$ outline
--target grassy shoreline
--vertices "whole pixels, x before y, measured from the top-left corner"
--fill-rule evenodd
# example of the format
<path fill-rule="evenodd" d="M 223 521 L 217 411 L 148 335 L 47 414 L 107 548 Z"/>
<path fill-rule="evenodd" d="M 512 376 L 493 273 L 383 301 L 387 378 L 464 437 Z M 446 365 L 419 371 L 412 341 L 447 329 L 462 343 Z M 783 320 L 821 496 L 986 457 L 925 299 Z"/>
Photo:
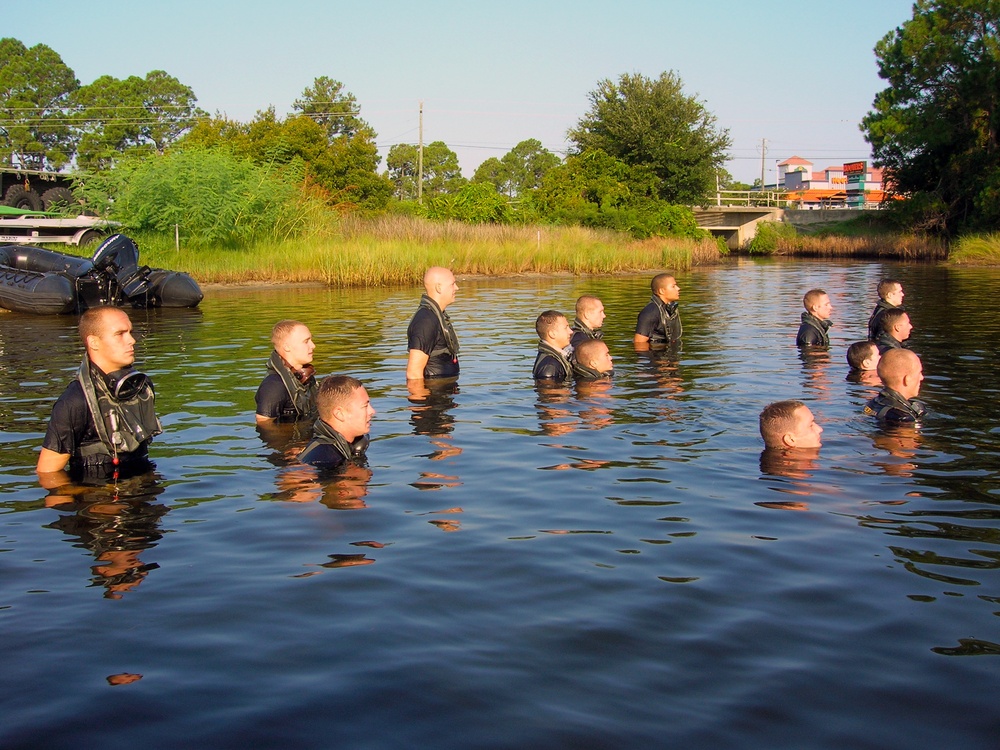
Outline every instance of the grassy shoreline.
<path fill-rule="evenodd" d="M 132 233 L 140 246 L 142 264 L 189 272 L 200 284 L 241 286 L 289 283 L 347 287 L 418 284 L 427 266 L 447 265 L 459 276 L 503 277 L 535 274 L 608 275 L 646 273 L 663 270 L 685 271 L 693 267 L 715 265 L 748 255 L 746 250 L 725 254 L 716 241 L 673 238 L 634 239 L 622 233 L 574 227 L 475 225 L 458 222 L 435 222 L 412 217 L 390 215 L 373 218 L 347 217 L 299 238 L 276 240 L 239 248 L 187 246 L 182 238 L 180 250 L 175 249 L 173 236 L 163 233 Z M 847 234 L 800 235 L 793 232 L 779 236 L 770 251 L 749 257 L 834 258 L 1000 264 L 1000 234 L 962 238 L 950 249 L 945 241 L 923 235 L 877 232 L 859 236 Z"/>

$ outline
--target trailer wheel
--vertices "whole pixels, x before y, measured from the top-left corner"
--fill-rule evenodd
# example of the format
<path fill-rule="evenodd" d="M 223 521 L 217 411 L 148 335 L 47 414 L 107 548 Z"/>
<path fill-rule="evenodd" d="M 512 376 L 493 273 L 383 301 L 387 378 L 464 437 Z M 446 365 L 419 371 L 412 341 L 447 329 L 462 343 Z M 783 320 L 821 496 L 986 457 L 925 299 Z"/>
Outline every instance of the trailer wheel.
<path fill-rule="evenodd" d="M 21 184 L 14 184 L 9 187 L 6 192 L 3 203 L 8 206 L 36 211 L 42 210 L 42 201 L 38 194 L 31 189 L 27 189 Z"/>
<path fill-rule="evenodd" d="M 77 244 L 80 247 L 82 247 L 94 244 L 102 240 L 103 234 L 96 230 L 88 230 L 82 234 Z"/>
<path fill-rule="evenodd" d="M 60 210 L 68 208 L 76 203 L 72 191 L 65 187 L 54 187 L 45 191 L 41 196 L 42 206 L 45 211 Z"/>

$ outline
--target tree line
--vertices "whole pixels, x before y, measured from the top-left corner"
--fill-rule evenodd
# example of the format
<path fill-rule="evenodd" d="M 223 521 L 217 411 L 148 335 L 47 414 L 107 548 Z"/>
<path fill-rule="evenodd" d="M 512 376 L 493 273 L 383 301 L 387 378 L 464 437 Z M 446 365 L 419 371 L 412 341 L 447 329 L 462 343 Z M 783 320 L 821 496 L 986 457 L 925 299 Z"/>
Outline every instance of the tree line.
<path fill-rule="evenodd" d="M 574 224 L 623 230 L 638 237 L 699 234 L 688 206 L 709 202 L 718 185 L 732 182 L 723 165 L 731 144 L 729 133 L 672 70 L 653 78 L 634 73 L 600 81 L 588 97 L 589 108 L 569 131 L 570 151 L 562 159 L 533 138 L 520 142 L 502 157 L 484 160 L 469 180 L 462 175 L 457 155 L 443 142 L 393 145 L 382 171 L 374 129 L 361 116 L 361 105 L 339 80 L 320 75 L 305 89 L 284 117 L 268 106 L 247 123 L 202 111 L 191 88 L 162 70 L 121 80 L 106 75 L 84 86 L 54 50 L 42 44 L 29 48 L 16 39 L 0 39 L 0 165 L 57 170 L 71 166 L 78 176 L 79 195 L 133 228 L 166 228 L 177 215 L 205 217 L 197 230 L 205 239 L 243 241 L 268 231 L 287 237 L 303 226 L 303 205 L 372 212 L 405 211 L 433 218 L 478 222 Z M 1000 0 L 916 0 L 912 19 L 890 32 L 874 47 L 880 76 L 889 83 L 860 125 L 893 197 L 891 212 L 903 226 L 948 234 L 997 226 L 1000 216 Z M 211 218 L 228 215 L 242 227 Z M 418 170 L 422 175 L 418 204 Z"/>

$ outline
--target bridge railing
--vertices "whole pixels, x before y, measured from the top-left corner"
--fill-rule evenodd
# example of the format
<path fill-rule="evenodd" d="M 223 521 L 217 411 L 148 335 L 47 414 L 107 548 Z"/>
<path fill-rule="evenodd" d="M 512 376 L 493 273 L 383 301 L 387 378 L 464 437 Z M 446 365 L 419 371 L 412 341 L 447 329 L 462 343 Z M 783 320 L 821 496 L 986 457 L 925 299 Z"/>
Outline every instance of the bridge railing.
<path fill-rule="evenodd" d="M 722 206 L 773 207 L 780 208 L 785 208 L 789 202 L 784 191 L 734 190 L 721 190 L 716 192 L 715 206 Z"/>

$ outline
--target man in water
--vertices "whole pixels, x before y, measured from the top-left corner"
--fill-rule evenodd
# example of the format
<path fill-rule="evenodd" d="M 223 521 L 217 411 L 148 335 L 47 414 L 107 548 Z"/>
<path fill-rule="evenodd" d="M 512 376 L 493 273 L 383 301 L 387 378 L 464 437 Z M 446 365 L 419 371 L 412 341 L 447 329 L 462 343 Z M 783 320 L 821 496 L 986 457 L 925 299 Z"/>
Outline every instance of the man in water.
<path fill-rule="evenodd" d="M 816 421 L 811 411 L 803 402 L 795 400 L 786 400 L 770 404 L 759 414 L 759 430 L 767 449 L 818 449 L 821 445 L 821 436 L 823 429 Z"/>
<path fill-rule="evenodd" d="M 548 310 L 537 316 L 535 329 L 539 338 L 538 351 L 532 373 L 535 380 L 565 381 L 571 376 L 573 369 L 571 358 L 573 350 L 570 342 L 572 331 L 567 319 L 563 314 L 553 310 Z"/>
<path fill-rule="evenodd" d="M 803 305 L 805 309 L 801 316 L 801 322 L 796 339 L 796 346 L 801 347 L 829 347 L 828 331 L 832 324 L 830 318 L 833 309 L 828 295 L 823 289 L 812 289 L 803 296 Z"/>
<path fill-rule="evenodd" d="M 573 348 L 573 375 L 578 380 L 594 380 L 609 379 L 614 375 L 612 358 L 606 343 L 598 339 L 588 339 Z"/>
<path fill-rule="evenodd" d="M 257 423 L 292 422 L 302 419 L 314 419 L 316 415 L 316 390 L 315 369 L 312 364 L 312 356 L 315 348 L 309 328 L 297 320 L 282 320 L 273 327 L 271 339 L 274 347 L 267 364 L 268 374 L 261 383 L 255 395 Z"/>
<path fill-rule="evenodd" d="M 877 289 L 879 299 L 868 321 L 868 339 L 875 342 L 883 330 L 882 317 L 888 310 L 903 310 L 902 304 L 905 295 L 900 281 L 893 279 L 884 279 L 879 282 Z"/>
<path fill-rule="evenodd" d="M 915 353 L 906 349 L 894 348 L 883 352 L 878 367 L 878 373 L 884 385 L 884 389 L 864 406 L 864 413 L 875 417 L 881 422 L 887 424 L 911 424 L 916 422 L 926 414 L 926 408 L 923 403 L 917 400 L 923 378 L 921 361 Z"/>
<path fill-rule="evenodd" d="M 645 349 L 652 345 L 669 345 L 679 343 L 682 336 L 682 326 L 678 308 L 680 289 L 673 274 L 661 273 L 654 277 L 651 282 L 652 299 L 638 315 L 634 338 L 634 344 L 640 349 Z"/>
<path fill-rule="evenodd" d="M 912 331 L 912 325 L 908 313 L 900 307 L 884 311 L 880 318 L 880 331 L 875 341 L 879 351 L 883 354 L 890 349 L 905 348 L 904 342 L 909 339 Z"/>
<path fill-rule="evenodd" d="M 364 465 L 372 417 L 376 413 L 370 402 L 369 396 L 361 381 L 349 376 L 341 375 L 326 377 L 319 386 L 317 397 L 318 418 L 313 427 L 313 439 L 299 455 L 299 461 L 325 469 L 336 469 L 348 463 Z"/>
<path fill-rule="evenodd" d="M 406 369 L 406 381 L 416 381 L 428 379 L 458 377 L 460 369 L 458 357 L 459 343 L 446 308 L 454 302 L 458 288 L 454 275 L 449 269 L 441 267 L 431 267 L 426 272 L 423 280 L 425 292 L 407 330 L 408 346 L 408 357 Z"/>
<path fill-rule="evenodd" d="M 574 348 L 584 341 L 603 338 L 602 324 L 605 318 L 605 308 L 600 299 L 591 295 L 583 295 L 576 301 L 576 317 L 572 325 L 573 333 L 571 343 Z"/>
<path fill-rule="evenodd" d="M 148 443 L 163 430 L 154 410 L 154 392 L 150 378 L 132 368 L 135 359 L 131 320 L 123 310 L 109 305 L 89 308 L 80 318 L 78 329 L 86 350 L 86 355 L 77 374 L 54 405 L 36 468 L 40 477 L 62 471 L 68 464 L 73 472 L 88 476 L 117 477 L 122 473 L 137 474 L 153 468 L 148 459 Z"/>

